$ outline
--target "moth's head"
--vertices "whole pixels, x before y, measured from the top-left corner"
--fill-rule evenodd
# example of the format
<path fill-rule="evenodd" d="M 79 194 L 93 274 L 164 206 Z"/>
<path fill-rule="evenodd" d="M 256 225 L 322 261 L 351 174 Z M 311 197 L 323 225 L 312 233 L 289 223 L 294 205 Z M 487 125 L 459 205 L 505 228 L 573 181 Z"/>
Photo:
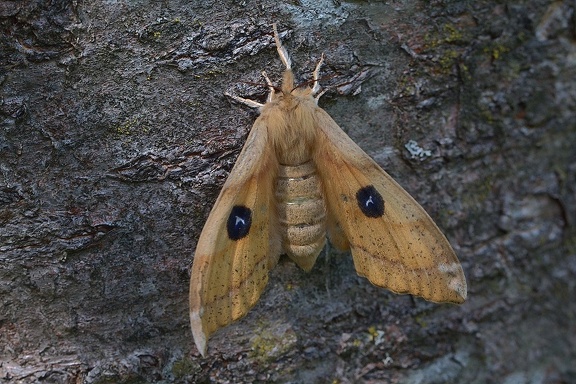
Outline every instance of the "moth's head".
<path fill-rule="evenodd" d="M 283 74 L 282 86 L 280 90 L 277 95 L 283 98 L 292 96 L 298 98 L 311 97 L 312 93 L 312 89 L 308 86 L 310 82 L 305 82 L 301 84 L 295 85 L 294 82 L 294 76 L 292 70 L 286 70 Z"/>

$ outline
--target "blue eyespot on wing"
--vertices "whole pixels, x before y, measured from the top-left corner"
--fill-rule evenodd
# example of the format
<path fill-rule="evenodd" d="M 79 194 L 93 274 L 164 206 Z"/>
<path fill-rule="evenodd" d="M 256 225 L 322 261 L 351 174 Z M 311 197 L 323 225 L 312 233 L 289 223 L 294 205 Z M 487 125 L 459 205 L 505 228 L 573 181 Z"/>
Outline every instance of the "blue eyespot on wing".
<path fill-rule="evenodd" d="M 372 185 L 368 185 L 368 186 L 360 188 L 356 193 L 356 198 L 359 207 L 363 214 L 368 217 L 373 218 L 377 218 L 381 217 L 384 213 L 384 201 L 381 195 Z"/>
<path fill-rule="evenodd" d="M 232 209 L 228 217 L 227 224 L 227 231 L 229 239 L 236 241 L 241 239 L 248 235 L 251 226 L 252 220 L 252 212 L 249 208 L 245 206 L 235 205 Z"/>

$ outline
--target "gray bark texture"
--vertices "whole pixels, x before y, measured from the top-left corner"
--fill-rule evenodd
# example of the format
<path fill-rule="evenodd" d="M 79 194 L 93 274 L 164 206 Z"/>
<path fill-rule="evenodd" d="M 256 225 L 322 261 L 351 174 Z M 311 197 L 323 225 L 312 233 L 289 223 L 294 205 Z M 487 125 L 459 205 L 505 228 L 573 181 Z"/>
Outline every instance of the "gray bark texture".
<path fill-rule="evenodd" d="M 524 0 L 288 1 L 146 1 L 21 0 L 0 2 L 0 383 L 254 383 L 576 383 L 576 30 L 575 1 Z M 189 272 L 197 239 L 207 216 L 257 114 L 224 96 L 225 92 L 262 101 L 267 91 L 260 73 L 263 69 L 279 85 L 282 68 L 271 39 L 274 21 L 291 56 L 298 82 L 308 81 L 322 52 L 327 56 L 321 82 L 329 89 L 319 103 L 349 135 L 421 203 L 449 238 L 462 263 L 469 284 L 469 299 L 461 306 L 435 304 L 382 290 L 356 275 L 350 254 L 330 252 L 307 274 L 285 259 L 274 269 L 262 298 L 246 317 L 216 333 L 209 341 L 208 357 L 202 359 L 193 344 L 188 317 Z"/>

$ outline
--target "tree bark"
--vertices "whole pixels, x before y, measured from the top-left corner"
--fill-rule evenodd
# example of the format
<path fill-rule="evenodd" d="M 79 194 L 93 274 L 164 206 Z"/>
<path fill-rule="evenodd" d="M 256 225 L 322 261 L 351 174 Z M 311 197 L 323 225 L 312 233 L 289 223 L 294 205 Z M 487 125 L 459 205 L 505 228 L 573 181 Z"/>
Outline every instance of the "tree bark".
<path fill-rule="evenodd" d="M 569 383 L 576 377 L 575 277 L 576 273 L 576 43 L 575 6 L 573 1 L 415 1 L 391 2 L 287 1 L 173 1 L 103 2 L 25 0 L 0 2 L 0 86 L 0 379 L 12 383 L 196 382 L 487 383 L 496 382 Z M 453 244 L 467 275 L 470 296 L 463 306 L 437 305 L 377 288 L 356 275 L 350 255 L 331 251 L 307 274 L 285 259 L 272 271 L 267 291 L 247 317 L 219 331 L 209 342 L 208 356 L 202 359 L 193 344 L 188 320 L 188 278 L 196 242 L 209 211 L 244 142 L 256 113 L 229 102 L 224 92 L 262 101 L 267 91 L 260 74 L 263 69 L 279 85 L 282 68 L 272 41 L 272 22 L 277 22 L 300 83 L 309 79 L 322 52 L 326 55 L 322 84 L 330 89 L 319 102 L 344 130 L 425 207 Z"/>

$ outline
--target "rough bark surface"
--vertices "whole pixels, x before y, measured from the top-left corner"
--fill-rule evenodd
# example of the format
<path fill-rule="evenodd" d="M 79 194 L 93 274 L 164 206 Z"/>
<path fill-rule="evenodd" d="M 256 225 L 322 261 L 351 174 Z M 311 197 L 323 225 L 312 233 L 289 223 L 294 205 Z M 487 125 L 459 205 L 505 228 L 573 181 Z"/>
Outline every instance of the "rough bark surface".
<path fill-rule="evenodd" d="M 567 0 L 346 2 L 342 1 L 118 1 L 28 0 L 0 2 L 0 381 L 14 383 L 258 382 L 333 383 L 567 383 L 576 381 L 576 229 L 576 45 L 575 2 Z M 355 274 L 350 255 L 333 253 L 307 274 L 285 260 L 272 272 L 268 290 L 247 317 L 219 332 L 210 341 L 208 358 L 202 359 L 193 345 L 188 320 L 188 279 L 195 243 L 209 210 L 242 145 L 255 114 L 225 98 L 225 90 L 249 98 L 263 98 L 266 88 L 245 84 L 260 81 L 262 69 L 278 82 L 282 68 L 272 44 L 271 23 L 277 21 L 301 82 L 308 79 L 322 51 L 326 54 L 326 84 L 333 85 L 320 103 L 344 129 L 429 211 L 455 247 L 469 281 L 469 300 L 461 306 L 438 305 L 377 289 Z"/>

